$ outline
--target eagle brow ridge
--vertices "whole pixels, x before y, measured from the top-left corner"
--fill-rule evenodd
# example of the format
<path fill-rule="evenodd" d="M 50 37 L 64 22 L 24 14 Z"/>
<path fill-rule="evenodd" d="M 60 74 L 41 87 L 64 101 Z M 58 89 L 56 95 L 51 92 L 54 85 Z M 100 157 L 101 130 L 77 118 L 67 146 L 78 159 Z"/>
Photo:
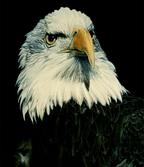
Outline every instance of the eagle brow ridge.
<path fill-rule="evenodd" d="M 67 37 L 66 34 L 65 34 L 61 32 L 56 32 L 52 33 L 46 33 L 49 35 L 53 35 L 57 37 L 58 39 L 58 37 L 65 38 Z"/>

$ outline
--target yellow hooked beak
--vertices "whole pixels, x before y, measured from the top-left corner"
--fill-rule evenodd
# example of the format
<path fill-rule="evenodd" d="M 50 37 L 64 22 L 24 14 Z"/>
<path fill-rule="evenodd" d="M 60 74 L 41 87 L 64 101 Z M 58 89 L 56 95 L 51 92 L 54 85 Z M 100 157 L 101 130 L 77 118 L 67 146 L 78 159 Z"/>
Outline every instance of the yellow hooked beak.
<path fill-rule="evenodd" d="M 92 38 L 90 34 L 87 30 L 80 28 L 82 29 L 76 29 L 74 32 L 74 36 L 73 41 L 70 47 L 70 49 L 75 49 L 79 51 L 83 52 L 88 56 L 88 60 L 91 66 L 94 67 L 95 65 L 95 59 L 94 50 Z"/>

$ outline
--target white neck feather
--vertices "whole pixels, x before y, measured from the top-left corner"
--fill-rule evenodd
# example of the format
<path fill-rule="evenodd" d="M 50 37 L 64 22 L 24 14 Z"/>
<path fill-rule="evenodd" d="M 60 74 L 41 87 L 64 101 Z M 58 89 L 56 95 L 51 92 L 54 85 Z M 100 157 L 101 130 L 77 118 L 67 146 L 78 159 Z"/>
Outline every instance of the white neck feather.
<path fill-rule="evenodd" d="M 67 66 L 73 68 L 74 64 L 74 59 L 70 58 L 68 59 L 66 54 L 62 55 L 50 55 L 54 58 L 49 57 L 48 61 L 44 61 L 44 59 L 40 59 L 35 62 L 35 60 L 31 61 L 21 72 L 19 76 L 17 81 L 18 87 L 18 91 L 20 94 L 19 98 L 20 100 L 20 104 L 22 108 L 23 116 L 28 112 L 32 120 L 36 119 L 36 115 L 42 119 L 45 111 L 49 114 L 53 107 L 58 105 L 62 107 L 64 103 L 69 102 L 72 98 L 77 104 L 81 105 L 84 101 L 90 109 L 94 102 L 96 105 L 99 101 L 104 107 L 107 103 L 109 106 L 111 99 L 118 100 L 122 101 L 122 94 L 126 92 L 126 90 L 119 82 L 116 76 L 115 69 L 112 63 L 107 60 L 104 52 L 97 52 L 96 55 L 97 59 L 95 65 L 96 63 L 95 69 L 93 69 L 93 73 L 90 77 L 90 85 L 88 91 L 83 82 L 75 81 L 71 79 L 62 79 L 57 73 L 64 70 Z M 47 56 L 44 53 L 39 56 Z"/>

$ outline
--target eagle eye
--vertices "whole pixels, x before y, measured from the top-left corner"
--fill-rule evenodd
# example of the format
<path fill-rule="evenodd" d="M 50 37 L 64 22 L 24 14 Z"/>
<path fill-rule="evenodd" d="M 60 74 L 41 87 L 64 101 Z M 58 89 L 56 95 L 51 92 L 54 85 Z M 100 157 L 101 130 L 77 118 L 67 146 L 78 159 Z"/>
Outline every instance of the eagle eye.
<path fill-rule="evenodd" d="M 95 34 L 94 31 L 95 30 L 90 30 L 89 32 L 92 38 L 93 38 L 94 34 Z"/>
<path fill-rule="evenodd" d="M 45 39 L 47 44 L 49 45 L 53 45 L 56 41 L 57 40 L 57 36 L 53 34 L 46 34 L 46 35 Z"/>

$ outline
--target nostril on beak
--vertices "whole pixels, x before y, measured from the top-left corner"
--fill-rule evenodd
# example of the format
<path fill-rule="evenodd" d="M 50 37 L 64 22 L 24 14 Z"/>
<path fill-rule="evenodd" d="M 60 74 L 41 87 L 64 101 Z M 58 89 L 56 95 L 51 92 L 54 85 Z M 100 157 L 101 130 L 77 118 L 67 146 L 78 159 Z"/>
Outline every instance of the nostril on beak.
<path fill-rule="evenodd" d="M 73 33 L 73 36 L 75 36 L 78 32 L 76 29 Z"/>

